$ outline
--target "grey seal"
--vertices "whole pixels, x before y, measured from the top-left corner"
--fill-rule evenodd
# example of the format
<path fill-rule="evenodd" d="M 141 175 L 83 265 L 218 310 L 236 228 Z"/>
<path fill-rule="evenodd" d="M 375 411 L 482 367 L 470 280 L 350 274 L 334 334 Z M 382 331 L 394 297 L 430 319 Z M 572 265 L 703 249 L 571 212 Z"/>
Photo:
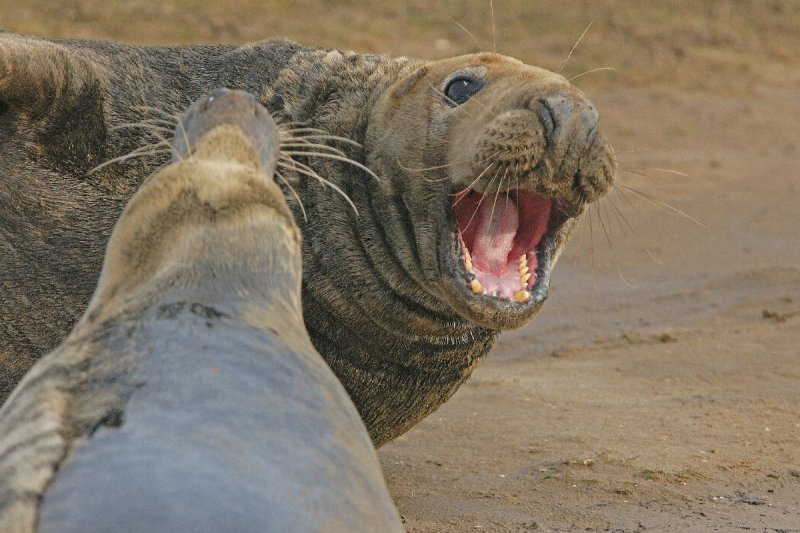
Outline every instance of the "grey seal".
<path fill-rule="evenodd" d="M 615 172 L 614 152 L 600 129 L 599 115 L 588 99 L 562 76 L 501 55 L 485 53 L 433 61 L 306 47 L 280 39 L 240 46 L 137 47 L 107 42 L 68 41 L 54 42 L 6 34 L 0 36 L 0 293 L 0 388 L 8 391 L 34 360 L 58 344 L 84 310 L 98 276 L 105 241 L 125 202 L 170 153 L 148 150 L 160 142 L 152 128 L 216 86 L 250 91 L 299 141 L 286 148 L 295 163 L 279 163 L 280 183 L 303 234 L 303 316 L 312 340 L 350 394 L 377 445 L 396 437 L 443 403 L 466 380 L 502 330 L 527 324 L 539 311 L 546 299 L 553 266 L 583 212 L 611 188 Z M 346 194 L 347 200 L 314 178 L 317 173 Z"/>
<path fill-rule="evenodd" d="M 388 493 L 370 437 L 348 395 L 311 343 L 301 317 L 301 237 L 279 187 L 273 181 L 279 134 L 270 116 L 249 94 L 220 90 L 192 105 L 174 136 L 175 161 L 150 178 L 126 206 L 111 236 L 98 286 L 84 316 L 66 340 L 31 369 L 0 410 L 0 528 L 4 531 L 402 531 L 401 521 Z"/>

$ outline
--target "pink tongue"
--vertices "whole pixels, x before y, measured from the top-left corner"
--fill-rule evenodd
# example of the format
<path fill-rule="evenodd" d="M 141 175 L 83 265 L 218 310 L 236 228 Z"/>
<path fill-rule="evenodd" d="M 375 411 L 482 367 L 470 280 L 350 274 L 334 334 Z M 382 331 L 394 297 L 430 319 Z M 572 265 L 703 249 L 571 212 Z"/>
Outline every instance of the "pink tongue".
<path fill-rule="evenodd" d="M 498 198 L 496 202 L 483 201 L 480 207 L 479 220 L 471 253 L 475 265 L 482 271 L 497 274 L 504 274 L 507 269 L 508 256 L 512 248 L 514 238 L 517 232 L 519 223 L 518 209 L 514 200 L 507 196 Z"/>

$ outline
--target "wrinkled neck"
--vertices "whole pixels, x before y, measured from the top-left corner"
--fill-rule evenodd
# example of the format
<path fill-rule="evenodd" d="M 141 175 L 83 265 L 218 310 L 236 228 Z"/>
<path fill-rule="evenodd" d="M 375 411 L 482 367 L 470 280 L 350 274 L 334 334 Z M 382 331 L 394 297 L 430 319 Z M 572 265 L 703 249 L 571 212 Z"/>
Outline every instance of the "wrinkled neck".
<path fill-rule="evenodd" d="M 262 327 L 262 316 L 288 317 L 288 322 L 302 323 L 300 298 L 301 260 L 294 233 L 276 220 L 274 213 L 268 212 L 243 219 L 198 224 L 183 233 L 177 242 L 166 244 L 170 247 L 165 253 L 152 255 L 159 262 L 143 280 L 136 280 L 131 272 L 132 283 L 126 285 L 124 272 L 102 277 L 96 293 L 87 313 L 90 320 L 102 314 L 115 313 L 133 314 L 170 312 L 170 308 L 195 307 L 198 313 L 220 314 Z"/>

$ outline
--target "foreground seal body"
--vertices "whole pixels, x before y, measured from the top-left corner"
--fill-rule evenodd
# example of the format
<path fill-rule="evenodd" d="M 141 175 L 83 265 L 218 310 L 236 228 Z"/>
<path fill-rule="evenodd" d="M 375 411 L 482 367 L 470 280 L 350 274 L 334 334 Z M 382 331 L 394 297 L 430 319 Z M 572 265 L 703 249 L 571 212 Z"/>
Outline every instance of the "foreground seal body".
<path fill-rule="evenodd" d="M 92 42 L 51 42 L 0 34 L 0 287 L 5 305 L 0 310 L 0 357 L 7 390 L 34 359 L 58 342 L 82 311 L 96 279 L 105 238 L 126 199 L 168 154 L 122 160 L 89 173 L 97 165 L 159 141 L 151 127 L 169 115 L 217 85 L 253 92 L 280 122 L 295 124 L 287 153 L 296 163 L 280 162 L 281 185 L 303 233 L 303 315 L 313 343 L 349 391 L 377 445 L 399 435 L 446 400 L 468 376 L 490 348 L 500 330 L 523 325 L 537 313 L 546 297 L 552 268 L 581 213 L 611 187 L 615 169 L 614 154 L 599 129 L 597 112 L 580 92 L 559 75 L 495 54 L 477 54 L 434 62 L 309 48 L 285 41 L 268 41 L 240 47 L 206 46 L 147 48 Z M 312 177 L 316 172 L 341 189 L 355 205 Z M 340 142 L 328 136 L 344 137 L 358 144 Z M 325 141 L 331 148 L 311 147 Z"/>
<path fill-rule="evenodd" d="M 34 366 L 0 411 L 0 531 L 403 531 L 388 492 L 369 436 L 346 392 L 310 342 L 301 316 L 300 236 L 279 187 L 272 181 L 277 147 L 277 129 L 266 111 L 245 93 L 220 92 L 193 105 L 176 137 L 175 147 L 181 159 L 155 175 L 132 199 L 112 233 L 98 287 L 86 313 L 64 343 Z"/>

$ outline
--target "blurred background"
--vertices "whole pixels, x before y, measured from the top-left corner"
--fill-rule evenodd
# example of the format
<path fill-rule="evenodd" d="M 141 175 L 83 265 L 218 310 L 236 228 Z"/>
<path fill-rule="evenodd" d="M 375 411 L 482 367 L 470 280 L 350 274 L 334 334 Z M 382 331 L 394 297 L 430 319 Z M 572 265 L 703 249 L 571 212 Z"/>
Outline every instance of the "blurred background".
<path fill-rule="evenodd" d="M 503 334 L 492 353 L 455 397 L 418 427 L 379 451 L 391 489 L 410 531 L 659 530 L 800 530 L 800 155 L 800 0 L 575 0 L 327 1 L 317 0 L 139 0 L 0 0 L 0 28 L 50 38 L 110 39 L 139 44 L 240 43 L 280 36 L 311 45 L 434 59 L 479 51 L 495 51 L 562 73 L 586 93 L 600 111 L 605 132 L 617 151 L 620 164 L 618 184 L 606 199 L 592 207 L 555 271 L 549 300 L 537 321 L 519 330 Z"/>
<path fill-rule="evenodd" d="M 585 28 L 591 24 L 578 51 L 570 60 L 570 74 L 605 66 L 614 66 L 614 74 L 593 76 L 582 83 L 661 83 L 691 87 L 729 87 L 721 78 L 729 75 L 754 76 L 765 62 L 785 63 L 797 59 L 800 24 L 800 2 L 794 0 L 672 0 L 646 3 L 627 0 L 496 0 L 492 8 L 488 0 L 456 0 L 446 1 L 404 0 L 381 2 L 362 0 L 327 1 L 319 0 L 172 0 L 154 1 L 132 0 L 1 0 L 0 5 L 0 28 L 53 38 L 110 39 L 142 44 L 217 42 L 242 43 L 279 35 L 310 45 L 423 57 L 432 59 L 478 51 L 495 51 L 519 58 L 525 62 L 555 69 L 561 64 Z"/>

